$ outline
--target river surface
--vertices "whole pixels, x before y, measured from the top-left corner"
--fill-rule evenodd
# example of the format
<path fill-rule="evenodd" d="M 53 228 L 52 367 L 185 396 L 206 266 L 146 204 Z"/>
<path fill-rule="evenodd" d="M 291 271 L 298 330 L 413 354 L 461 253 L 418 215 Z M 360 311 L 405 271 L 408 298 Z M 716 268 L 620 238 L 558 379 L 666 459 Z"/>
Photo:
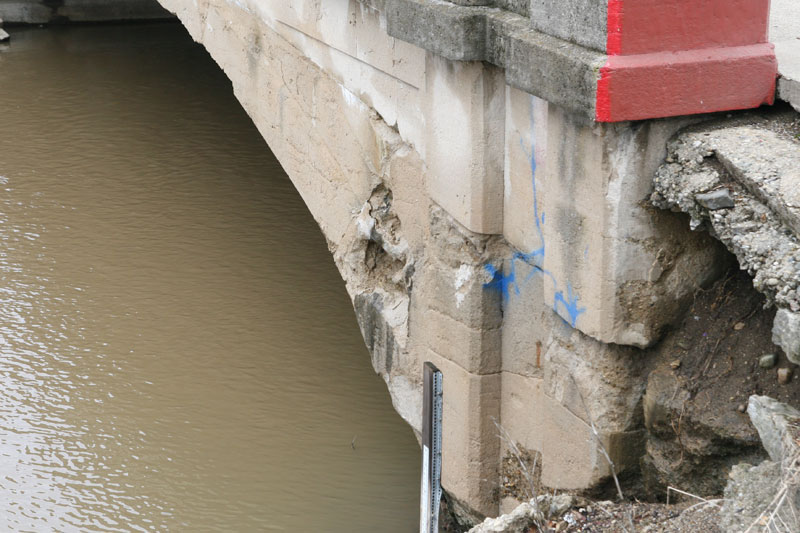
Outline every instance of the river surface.
<path fill-rule="evenodd" d="M 12 44 L 0 48 L 0 526 L 0 531 L 190 531 L 411 532 L 417 527 L 419 451 L 412 433 L 393 410 L 384 383 L 374 374 L 348 298 L 320 231 L 265 143 L 233 97 L 229 81 L 177 23 L 40 29 L 12 29 Z"/>

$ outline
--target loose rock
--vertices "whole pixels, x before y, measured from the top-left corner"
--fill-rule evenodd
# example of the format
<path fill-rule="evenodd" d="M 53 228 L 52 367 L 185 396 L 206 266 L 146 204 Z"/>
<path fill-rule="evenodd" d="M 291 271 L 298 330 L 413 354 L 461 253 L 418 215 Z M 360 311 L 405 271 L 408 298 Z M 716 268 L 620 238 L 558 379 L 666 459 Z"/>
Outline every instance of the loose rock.
<path fill-rule="evenodd" d="M 779 309 L 776 314 L 773 325 L 772 336 L 772 341 L 783 349 L 790 361 L 796 364 L 800 364 L 800 313 L 795 313 L 785 309 Z"/>
<path fill-rule="evenodd" d="M 767 354 L 759 357 L 759 365 L 761 368 L 770 369 L 776 365 L 777 361 L 777 354 Z"/>
<path fill-rule="evenodd" d="M 792 369 L 788 368 L 780 368 L 777 373 L 778 381 L 782 384 L 786 384 L 790 382 L 793 374 Z"/>
<path fill-rule="evenodd" d="M 772 460 L 779 463 L 782 459 L 783 439 L 788 429 L 788 425 L 800 419 L 800 411 L 786 404 L 769 397 L 753 395 L 749 399 L 747 412 L 758 433 L 764 447 Z"/>
<path fill-rule="evenodd" d="M 723 188 L 711 192 L 698 194 L 695 197 L 697 202 L 704 207 L 710 210 L 714 210 L 734 207 L 735 204 L 731 195 L 730 189 Z"/>
<path fill-rule="evenodd" d="M 521 504 L 510 513 L 494 518 L 487 518 L 481 523 L 469 530 L 469 533 L 508 533 L 526 531 L 537 523 L 541 523 L 547 520 L 557 519 L 566 513 L 575 503 L 574 497 L 568 494 L 562 494 L 554 496 L 546 494 Z M 566 522 L 562 522 L 566 528 Z"/>

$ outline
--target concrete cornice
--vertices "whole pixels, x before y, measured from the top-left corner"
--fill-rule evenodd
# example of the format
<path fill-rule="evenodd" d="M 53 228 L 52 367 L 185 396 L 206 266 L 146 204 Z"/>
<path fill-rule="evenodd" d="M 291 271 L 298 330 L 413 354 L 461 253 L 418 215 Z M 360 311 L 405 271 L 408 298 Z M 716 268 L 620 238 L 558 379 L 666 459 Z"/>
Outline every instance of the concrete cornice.
<path fill-rule="evenodd" d="M 572 111 L 591 117 L 595 115 L 596 89 L 600 70 L 607 60 L 604 54 L 540 32 L 531 28 L 529 19 L 512 12 L 490 7 L 463 6 L 435 0 L 365 0 L 385 13 L 389 35 L 411 43 L 451 60 L 462 61 L 485 61 L 505 69 L 506 80 L 509 85 L 552 102 Z"/>
<path fill-rule="evenodd" d="M 761 21 L 749 18 L 726 20 L 730 36 L 739 36 L 737 24 L 754 35 L 753 42 L 706 42 L 693 31 L 681 33 L 680 25 L 668 20 L 656 24 L 654 43 L 647 42 L 642 35 L 647 13 L 631 8 L 636 16 L 623 20 L 624 0 L 614 0 L 586 14 L 583 0 L 537 0 L 535 13 L 548 13 L 550 22 L 533 24 L 529 18 L 495 7 L 458 4 L 442 0 L 359 0 L 385 13 L 388 34 L 454 61 L 486 61 L 505 69 L 507 84 L 598 121 L 612 122 L 750 108 L 773 102 L 777 69 L 772 45 L 759 33 Z M 565 19 L 579 16 L 588 17 L 586 37 L 578 35 L 579 29 Z M 686 8 L 688 0 L 663 0 L 677 13 Z M 653 3 L 654 17 L 662 6 Z M 549 23 L 553 35 L 544 32 Z M 707 26 L 713 30 L 713 19 Z"/>

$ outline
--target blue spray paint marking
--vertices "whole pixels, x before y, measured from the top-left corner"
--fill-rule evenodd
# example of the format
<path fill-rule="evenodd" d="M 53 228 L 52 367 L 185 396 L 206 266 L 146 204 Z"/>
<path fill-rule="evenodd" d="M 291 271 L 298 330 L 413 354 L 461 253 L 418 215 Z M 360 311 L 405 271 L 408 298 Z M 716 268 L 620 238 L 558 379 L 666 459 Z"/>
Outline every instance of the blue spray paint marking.
<path fill-rule="evenodd" d="M 532 186 L 535 228 L 540 244 L 538 248 L 528 253 L 514 252 L 509 262 L 509 274 L 503 274 L 502 267 L 498 268 L 491 264 L 484 265 L 485 270 L 492 276 L 492 280 L 483 286 L 488 289 L 499 290 L 503 296 L 504 303 L 510 296 L 512 286 L 515 294 L 520 295 L 520 287 L 524 286 L 534 275 L 539 274 L 551 280 L 555 292 L 553 308 L 555 312 L 561 316 L 558 312 L 560 304 L 569 317 L 569 324 L 574 328 L 578 318 L 587 308 L 578 306 L 579 296 L 573 293 L 573 289 L 570 283 L 567 283 L 567 294 L 565 298 L 563 290 L 558 290 L 558 283 L 555 277 L 548 271 L 543 268 L 545 253 L 545 241 L 542 226 L 545 222 L 545 213 L 539 215 L 537 190 L 535 177 L 536 165 L 534 144 L 532 143 L 530 152 L 527 151 L 521 138 L 519 143 L 529 160 Z M 516 263 L 519 259 L 532 267 L 530 274 L 520 283 L 517 279 L 516 270 Z M 588 256 L 588 245 L 584 252 L 584 257 Z"/>
<path fill-rule="evenodd" d="M 577 295 L 573 295 L 572 287 L 570 283 L 567 283 L 567 298 L 565 299 L 562 291 L 556 292 L 554 296 L 554 311 L 558 311 L 557 307 L 559 303 L 562 304 L 570 319 L 570 326 L 575 327 L 579 315 L 587 310 L 585 307 L 578 307 L 577 303 L 579 299 Z"/>

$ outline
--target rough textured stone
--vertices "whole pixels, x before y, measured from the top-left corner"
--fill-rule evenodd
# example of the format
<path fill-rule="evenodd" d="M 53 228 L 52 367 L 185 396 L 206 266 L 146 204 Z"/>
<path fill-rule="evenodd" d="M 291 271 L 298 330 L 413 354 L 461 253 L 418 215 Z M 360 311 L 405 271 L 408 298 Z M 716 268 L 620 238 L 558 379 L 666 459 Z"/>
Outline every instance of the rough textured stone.
<path fill-rule="evenodd" d="M 607 2 L 598 2 L 594 0 L 565 1 L 561 0 L 531 0 L 531 26 L 536 29 L 550 34 L 565 40 L 600 51 L 605 51 L 607 42 Z"/>
<path fill-rule="evenodd" d="M 777 361 L 777 354 L 767 354 L 759 357 L 759 367 L 767 369 L 771 369 L 776 365 Z"/>
<path fill-rule="evenodd" d="M 652 201 L 657 206 L 686 212 L 691 215 L 691 228 L 707 227 L 737 256 L 740 266 L 754 276 L 753 285 L 779 307 L 774 330 L 774 341 L 781 346 L 793 362 L 800 362 L 800 320 L 795 313 L 800 312 L 800 206 L 797 197 L 797 169 L 800 165 L 800 144 L 784 132 L 786 123 L 795 117 L 782 114 L 772 121 L 751 119 L 754 124 L 721 127 L 712 125 L 679 135 L 670 145 L 668 160 L 657 170 Z M 723 184 L 736 202 L 732 208 L 715 211 L 696 200 L 698 196 L 716 190 Z"/>
<path fill-rule="evenodd" d="M 781 462 L 783 455 L 783 440 L 786 433 L 788 424 L 800 422 L 800 411 L 786 404 L 765 396 L 752 395 L 748 402 L 747 412 L 761 439 L 762 444 L 773 461 Z"/>
<path fill-rule="evenodd" d="M 710 210 L 714 210 L 733 207 L 735 205 L 730 192 L 727 188 L 723 188 L 707 193 L 698 194 L 695 198 L 699 204 Z"/>
<path fill-rule="evenodd" d="M 800 313 L 791 312 L 787 309 L 779 309 L 776 314 L 773 326 L 773 342 L 781 347 L 789 359 L 796 364 L 800 364 Z"/>
<path fill-rule="evenodd" d="M 772 0 L 771 4 L 770 25 L 770 41 L 774 42 L 780 77 L 778 81 L 778 96 L 792 105 L 796 110 L 800 111 L 800 6 L 795 0 Z"/>
<path fill-rule="evenodd" d="M 574 497 L 568 494 L 553 495 L 545 494 L 532 499 L 528 502 L 524 502 L 519 505 L 511 512 L 494 518 L 487 518 L 480 524 L 470 529 L 468 533 L 514 533 L 526 531 L 537 523 L 543 523 L 544 521 L 560 517 L 574 505 Z"/>
<path fill-rule="evenodd" d="M 725 486 L 727 472 L 736 462 L 760 460 L 763 456 L 756 433 L 737 411 L 733 410 L 719 413 L 695 408 L 690 394 L 682 380 L 669 369 L 660 368 L 650 374 L 643 402 L 645 424 L 648 430 L 646 453 L 642 460 L 642 468 L 646 487 L 651 496 L 663 497 L 667 486 L 676 486 L 693 493 L 709 496 L 721 493 Z"/>
<path fill-rule="evenodd" d="M 720 513 L 721 523 L 724 531 L 731 533 L 742 533 L 749 528 L 770 504 L 778 491 L 781 475 L 780 463 L 765 461 L 756 466 L 745 463 L 735 465 L 731 470 L 728 483 L 725 488 L 723 506 Z"/>

